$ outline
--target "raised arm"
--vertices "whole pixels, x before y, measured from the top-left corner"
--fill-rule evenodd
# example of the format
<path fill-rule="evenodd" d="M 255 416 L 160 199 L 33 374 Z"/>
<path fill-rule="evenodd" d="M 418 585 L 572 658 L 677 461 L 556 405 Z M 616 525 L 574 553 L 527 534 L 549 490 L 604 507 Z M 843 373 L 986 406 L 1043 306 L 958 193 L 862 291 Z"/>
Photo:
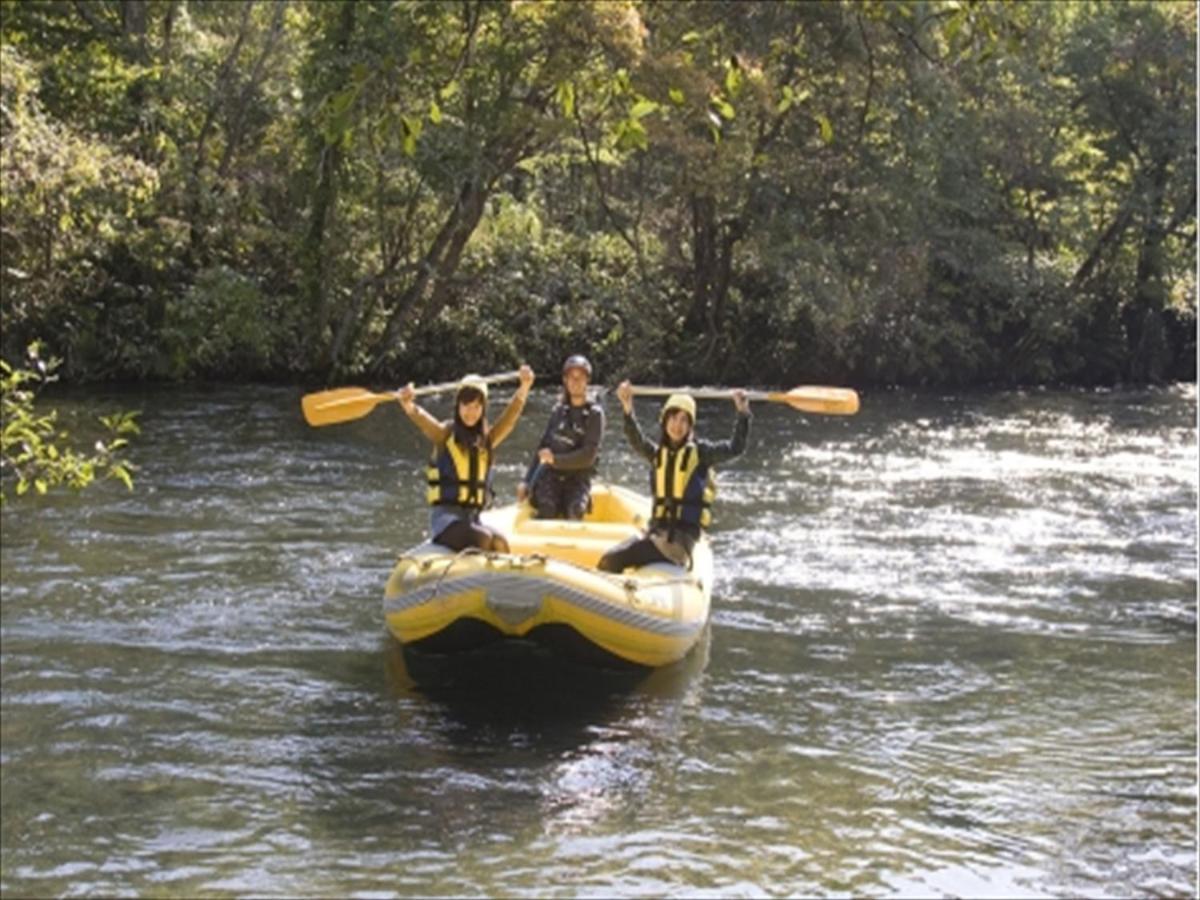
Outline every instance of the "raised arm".
<path fill-rule="evenodd" d="M 520 382 L 516 392 L 494 426 L 491 431 L 491 445 L 494 449 L 507 438 L 515 426 L 523 411 L 529 392 L 534 380 L 534 371 L 527 365 L 521 365 L 519 372 Z"/>
<path fill-rule="evenodd" d="M 397 392 L 399 404 L 408 417 L 421 432 L 434 444 L 439 444 L 445 440 L 449 430 L 449 426 L 440 422 L 415 402 L 414 386 L 410 383 Z"/>
<path fill-rule="evenodd" d="M 720 442 L 697 441 L 703 459 L 710 465 L 717 465 L 740 455 L 745 451 L 748 439 L 751 416 L 748 401 L 743 391 L 735 391 L 733 399 L 737 413 L 732 434 L 729 440 Z"/>
<path fill-rule="evenodd" d="M 626 380 L 617 387 L 617 394 L 622 406 L 624 417 L 624 433 L 631 447 L 640 455 L 653 464 L 655 457 L 655 445 L 645 437 L 634 415 L 633 408 L 633 395 L 630 383 Z"/>

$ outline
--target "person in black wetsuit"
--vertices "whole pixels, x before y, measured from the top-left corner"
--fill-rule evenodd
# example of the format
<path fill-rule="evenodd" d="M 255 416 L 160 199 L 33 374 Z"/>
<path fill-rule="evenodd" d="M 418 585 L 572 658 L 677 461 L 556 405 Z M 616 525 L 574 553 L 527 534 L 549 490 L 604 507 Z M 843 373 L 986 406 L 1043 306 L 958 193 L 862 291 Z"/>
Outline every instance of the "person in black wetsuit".
<path fill-rule="evenodd" d="M 530 499 L 538 518 L 582 519 L 589 510 L 591 481 L 595 470 L 605 426 L 605 415 L 602 407 L 588 398 L 587 391 L 593 368 L 585 356 L 576 354 L 568 357 L 562 369 L 563 395 L 552 411 L 548 423 L 517 492 L 518 500 Z"/>

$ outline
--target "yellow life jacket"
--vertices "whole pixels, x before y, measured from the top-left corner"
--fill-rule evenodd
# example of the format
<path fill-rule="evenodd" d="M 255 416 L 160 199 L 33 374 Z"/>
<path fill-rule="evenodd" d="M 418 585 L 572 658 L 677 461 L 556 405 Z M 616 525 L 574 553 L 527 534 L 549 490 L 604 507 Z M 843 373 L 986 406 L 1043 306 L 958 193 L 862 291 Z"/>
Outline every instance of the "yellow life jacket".
<path fill-rule="evenodd" d="M 698 449 L 693 441 L 675 450 L 661 444 L 656 453 L 655 464 L 651 477 L 651 486 L 654 503 L 653 518 L 657 521 L 667 523 L 685 523 L 707 528 L 711 522 L 711 507 L 716 493 L 715 474 L 709 466 L 701 468 Z"/>
<path fill-rule="evenodd" d="M 452 432 L 443 445 L 434 449 L 426 472 L 428 485 L 427 498 L 429 505 L 444 504 L 454 504 L 481 510 L 487 503 L 490 485 L 491 456 L 486 446 L 464 448 L 455 438 Z"/>

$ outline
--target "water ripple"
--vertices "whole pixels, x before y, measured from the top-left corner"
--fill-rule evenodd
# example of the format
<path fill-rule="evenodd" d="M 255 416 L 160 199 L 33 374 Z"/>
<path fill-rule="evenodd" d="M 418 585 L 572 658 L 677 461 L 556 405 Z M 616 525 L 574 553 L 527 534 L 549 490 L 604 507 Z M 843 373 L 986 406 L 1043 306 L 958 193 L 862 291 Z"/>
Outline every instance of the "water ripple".
<path fill-rule="evenodd" d="M 1164 390 L 926 395 L 868 392 L 856 418 L 808 417 L 768 405 L 756 411 L 749 453 L 722 468 L 714 543 L 718 567 L 712 624 L 697 654 L 651 676 L 586 671 L 513 647 L 454 664 L 406 658 L 383 632 L 378 597 L 397 552 L 424 537 L 422 440 L 392 408 L 339 428 L 309 430 L 298 416 L 298 390 L 265 387 L 83 393 L 78 403 L 144 409 L 137 490 L 110 485 L 2 509 L 3 543 L 0 889 L 5 895 L 504 896 L 1111 896 L 1196 893 L 1196 393 L 1189 385 Z M 496 488 L 510 497 L 540 429 L 523 423 L 502 451 Z M 609 423 L 601 476 L 641 489 L 641 465 Z M 701 405 L 701 429 L 721 437 L 732 422 L 727 404 Z M 529 416 L 543 419 L 551 396 L 535 394 Z"/>

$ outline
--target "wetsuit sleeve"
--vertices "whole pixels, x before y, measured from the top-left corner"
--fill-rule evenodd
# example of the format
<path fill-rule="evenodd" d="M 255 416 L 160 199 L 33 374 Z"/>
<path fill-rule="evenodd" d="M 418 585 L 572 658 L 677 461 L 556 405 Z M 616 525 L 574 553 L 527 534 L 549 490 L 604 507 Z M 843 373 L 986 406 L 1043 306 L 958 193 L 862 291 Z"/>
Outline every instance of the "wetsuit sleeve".
<path fill-rule="evenodd" d="M 603 409 L 597 404 L 592 404 L 588 414 L 586 431 L 581 446 L 575 449 L 554 455 L 554 469 L 562 471 L 576 471 L 588 469 L 595 465 L 605 428 L 605 417 Z"/>
<path fill-rule="evenodd" d="M 551 436 L 557 427 L 560 407 L 556 405 L 552 410 L 546 427 L 539 441 L 535 447 L 534 452 L 528 464 L 522 480 L 525 485 L 529 484 L 539 464 L 538 451 L 544 447 L 549 447 Z"/>
<path fill-rule="evenodd" d="M 715 466 L 741 455 L 745 451 L 748 439 L 751 417 L 749 413 L 737 413 L 732 435 L 729 440 L 722 442 L 712 442 L 698 441 L 697 445 L 700 452 L 702 461 L 708 465 Z"/>
<path fill-rule="evenodd" d="M 640 455 L 653 464 L 655 457 L 655 446 L 646 439 L 634 415 L 630 414 L 624 414 L 624 433 L 631 447 Z"/>

